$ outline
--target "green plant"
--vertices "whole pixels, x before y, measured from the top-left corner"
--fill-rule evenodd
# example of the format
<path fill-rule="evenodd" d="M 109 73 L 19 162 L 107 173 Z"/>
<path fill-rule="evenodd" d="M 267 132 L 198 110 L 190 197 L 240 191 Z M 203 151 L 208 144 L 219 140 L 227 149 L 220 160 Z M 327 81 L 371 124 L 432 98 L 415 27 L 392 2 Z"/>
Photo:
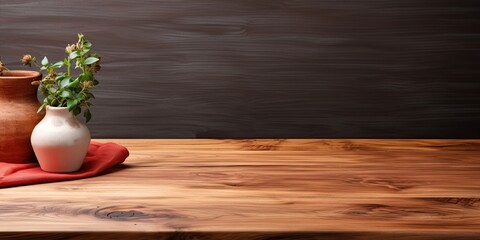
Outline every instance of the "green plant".
<path fill-rule="evenodd" d="M 94 74 L 100 70 L 100 57 L 95 53 L 91 52 L 92 43 L 84 38 L 84 34 L 78 34 L 78 43 L 69 45 L 65 48 L 66 58 L 61 61 L 51 64 L 46 56 L 39 64 L 37 63 L 36 58 L 29 54 L 24 55 L 22 59 L 22 63 L 29 66 L 34 65 L 40 68 L 40 71 L 44 72 L 44 77 L 39 81 L 33 81 L 31 85 L 39 85 L 39 90 L 44 96 L 43 102 L 38 111 L 39 112 L 47 105 L 57 107 L 67 107 L 69 111 L 76 115 L 80 114 L 83 109 L 83 115 L 88 123 L 91 118 L 91 113 L 89 107 L 92 106 L 91 99 L 96 97 L 89 91 L 100 83 L 95 79 Z M 66 70 L 61 72 L 62 68 Z"/>

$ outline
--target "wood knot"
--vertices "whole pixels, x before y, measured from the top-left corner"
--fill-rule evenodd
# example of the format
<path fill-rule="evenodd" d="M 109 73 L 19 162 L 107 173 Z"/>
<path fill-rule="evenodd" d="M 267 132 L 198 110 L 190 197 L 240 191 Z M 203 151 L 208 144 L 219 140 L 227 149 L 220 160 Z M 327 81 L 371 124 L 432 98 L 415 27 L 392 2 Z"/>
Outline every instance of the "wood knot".
<path fill-rule="evenodd" d="M 119 220 L 119 221 L 144 218 L 149 218 L 149 215 L 144 213 L 140 211 L 133 210 L 125 211 L 109 211 L 106 209 L 101 209 L 95 212 L 95 216 L 98 218 L 104 219 Z"/>
<path fill-rule="evenodd" d="M 145 215 L 143 212 L 131 210 L 132 211 L 125 211 L 111 212 L 106 215 L 107 217 L 111 219 L 114 218 L 125 218 L 136 217 L 140 217 Z"/>
<path fill-rule="evenodd" d="M 263 151 L 269 151 L 278 150 L 279 146 L 286 140 L 280 139 L 276 139 L 278 140 L 250 140 L 244 141 L 244 143 L 241 148 L 243 150 Z"/>
<path fill-rule="evenodd" d="M 469 208 L 474 207 L 474 206 L 479 204 L 480 202 L 480 198 L 423 198 L 423 199 L 436 202 L 452 204 L 456 204 L 461 206 L 464 207 Z"/>
<path fill-rule="evenodd" d="M 95 211 L 95 217 L 102 219 L 105 219 L 117 221 L 127 221 L 143 219 L 155 218 L 172 219 L 177 219 L 185 217 L 180 215 L 174 212 L 166 210 L 155 211 L 155 213 L 147 213 L 137 210 L 146 207 L 138 206 L 109 206 L 111 207 L 100 208 Z"/>
<path fill-rule="evenodd" d="M 258 144 L 248 144 L 250 145 L 245 145 L 241 148 L 245 150 L 263 151 L 276 150 L 277 148 L 277 146 L 276 145 Z"/>

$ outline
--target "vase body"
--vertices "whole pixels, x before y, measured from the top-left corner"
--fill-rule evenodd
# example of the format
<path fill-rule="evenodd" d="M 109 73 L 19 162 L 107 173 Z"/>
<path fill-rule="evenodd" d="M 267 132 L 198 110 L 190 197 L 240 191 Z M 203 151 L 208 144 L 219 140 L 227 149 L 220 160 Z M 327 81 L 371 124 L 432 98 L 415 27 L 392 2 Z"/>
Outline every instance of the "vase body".
<path fill-rule="evenodd" d="M 0 162 L 19 163 L 24 163 L 35 162 L 35 156 L 30 143 L 30 136 L 34 127 L 43 118 L 44 112 L 37 114 L 37 110 L 40 105 L 37 98 L 37 86 L 34 86 L 30 83 L 35 80 L 41 80 L 41 73 L 33 71 L 22 71 L 13 70 L 4 72 L 0 77 Z"/>
<path fill-rule="evenodd" d="M 73 172 L 79 170 L 87 153 L 91 138 L 88 128 L 81 122 L 65 107 L 55 107 L 47 106 L 45 116 L 34 129 L 31 136 L 31 142 L 36 156 L 42 170 L 49 172 Z"/>

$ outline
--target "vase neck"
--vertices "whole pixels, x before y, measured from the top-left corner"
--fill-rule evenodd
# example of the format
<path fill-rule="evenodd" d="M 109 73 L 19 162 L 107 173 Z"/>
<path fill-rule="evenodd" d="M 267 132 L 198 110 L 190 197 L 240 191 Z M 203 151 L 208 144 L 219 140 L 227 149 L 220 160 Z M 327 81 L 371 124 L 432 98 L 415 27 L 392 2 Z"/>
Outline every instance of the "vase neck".
<path fill-rule="evenodd" d="M 68 111 L 68 108 L 66 107 L 58 107 L 46 106 L 46 117 L 56 117 L 69 118 L 73 117 L 73 113 Z"/>

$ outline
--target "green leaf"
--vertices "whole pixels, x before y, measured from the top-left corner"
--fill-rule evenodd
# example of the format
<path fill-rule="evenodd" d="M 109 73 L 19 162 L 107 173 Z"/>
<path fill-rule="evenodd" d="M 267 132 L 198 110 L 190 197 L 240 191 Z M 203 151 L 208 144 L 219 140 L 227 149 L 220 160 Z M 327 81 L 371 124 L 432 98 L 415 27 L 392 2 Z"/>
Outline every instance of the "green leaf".
<path fill-rule="evenodd" d="M 74 59 L 78 57 L 79 57 L 79 55 L 78 51 L 75 51 L 69 54 L 69 59 Z"/>
<path fill-rule="evenodd" d="M 60 62 L 56 62 L 56 63 L 51 66 L 55 68 L 60 68 L 64 66 L 64 65 L 63 61 L 58 61 Z"/>
<path fill-rule="evenodd" d="M 66 98 L 70 97 L 71 96 L 71 92 L 69 90 L 65 90 L 61 93 L 61 97 Z"/>
<path fill-rule="evenodd" d="M 49 101 L 47 102 L 50 102 L 55 98 L 51 95 L 49 95 L 45 98 Z"/>
<path fill-rule="evenodd" d="M 85 41 L 84 44 L 85 47 L 90 48 L 92 45 L 93 44 L 89 41 Z"/>
<path fill-rule="evenodd" d="M 48 88 L 48 91 L 52 93 L 55 93 L 58 89 L 58 87 L 57 86 L 53 86 L 51 84 Z"/>
<path fill-rule="evenodd" d="M 47 103 L 45 100 L 42 105 L 38 108 L 37 113 L 40 113 L 47 104 Z"/>
<path fill-rule="evenodd" d="M 49 62 L 46 56 L 42 59 L 41 63 L 44 67 L 45 66 L 49 64 Z"/>
<path fill-rule="evenodd" d="M 98 80 L 94 80 L 93 83 L 94 86 L 96 86 L 100 83 L 99 82 Z"/>
<path fill-rule="evenodd" d="M 89 65 L 90 65 L 98 61 L 99 61 L 99 59 L 95 57 L 90 57 L 85 60 L 84 64 Z"/>
<path fill-rule="evenodd" d="M 45 66 L 43 66 L 39 69 L 42 70 L 46 70 L 48 68 Z"/>
<path fill-rule="evenodd" d="M 81 53 L 82 56 L 84 56 L 90 52 L 90 49 L 84 49 Z"/>
<path fill-rule="evenodd" d="M 77 115 L 81 113 L 81 109 L 82 108 L 78 107 L 74 109 L 73 112 L 74 115 Z"/>
<path fill-rule="evenodd" d="M 84 116 L 86 120 L 87 124 L 91 119 L 91 113 L 89 109 L 86 109 L 84 112 Z"/>
<path fill-rule="evenodd" d="M 93 74 L 90 72 L 83 72 L 85 73 L 81 73 L 79 76 L 79 79 L 82 81 L 88 81 L 92 79 L 93 79 Z"/>
<path fill-rule="evenodd" d="M 85 98 L 85 96 L 83 92 L 78 92 L 80 93 L 77 93 L 75 97 L 80 100 L 84 100 Z"/>
<path fill-rule="evenodd" d="M 48 72 L 52 72 L 56 70 L 54 69 L 58 68 L 54 66 L 52 64 L 49 68 L 48 66 Z"/>
<path fill-rule="evenodd" d="M 64 88 L 64 87 L 68 86 L 71 80 L 71 78 L 67 77 L 60 81 L 60 85 L 59 83 L 60 88 Z"/>
<path fill-rule="evenodd" d="M 59 103 L 58 102 L 56 99 L 54 99 L 52 100 L 50 105 L 55 106 Z"/>
<path fill-rule="evenodd" d="M 67 107 L 69 111 L 71 111 L 75 108 L 77 107 L 78 101 L 75 99 L 70 99 L 68 100 L 67 101 Z"/>
<path fill-rule="evenodd" d="M 78 86 L 80 82 L 79 78 L 76 79 L 67 86 L 71 87 L 77 87 Z"/>
<path fill-rule="evenodd" d="M 57 82 L 63 80 L 65 77 L 65 75 L 61 74 L 62 75 L 58 75 L 55 79 Z"/>

